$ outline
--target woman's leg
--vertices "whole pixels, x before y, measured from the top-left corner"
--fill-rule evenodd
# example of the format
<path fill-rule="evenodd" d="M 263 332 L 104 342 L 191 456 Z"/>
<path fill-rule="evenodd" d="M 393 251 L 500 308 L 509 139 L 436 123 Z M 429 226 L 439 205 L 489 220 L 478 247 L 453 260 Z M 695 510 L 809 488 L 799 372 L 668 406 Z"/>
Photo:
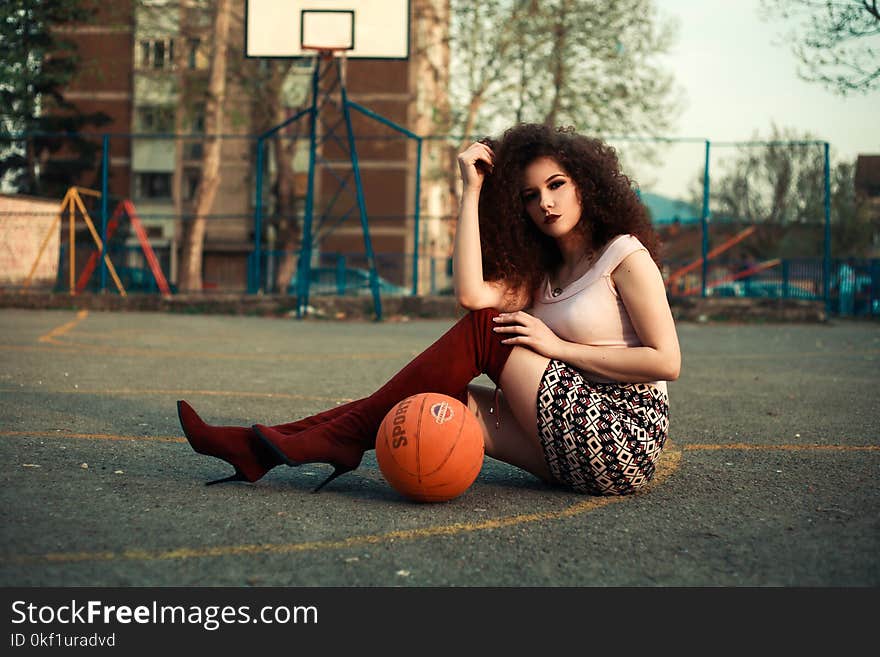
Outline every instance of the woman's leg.
<path fill-rule="evenodd" d="M 253 482 L 258 480 L 274 467 L 283 463 L 272 450 L 266 447 L 250 427 L 226 426 L 211 425 L 205 422 L 186 401 L 180 400 L 178 404 L 178 417 L 186 438 L 193 449 L 198 453 L 219 458 L 229 463 L 235 468 L 235 475 L 208 482 L 208 485 L 230 481 L 244 481 Z M 346 413 L 357 404 L 357 400 L 290 423 L 275 426 L 272 428 L 287 436 L 307 429 Z"/>
<path fill-rule="evenodd" d="M 415 358 L 382 387 L 367 398 L 355 404 L 348 413 L 291 436 L 286 436 L 270 427 L 254 425 L 255 430 L 266 446 L 274 450 L 279 458 L 289 465 L 318 462 L 329 463 L 334 466 L 334 473 L 319 486 L 317 490 L 337 476 L 358 467 L 366 450 L 374 448 L 377 432 L 385 416 L 397 403 L 414 394 L 432 392 L 448 395 L 467 403 L 467 385 L 483 372 L 497 383 L 501 381 L 501 373 L 513 347 L 502 343 L 504 336 L 494 332 L 496 311 L 484 309 L 468 313 L 433 344 Z"/>
<path fill-rule="evenodd" d="M 523 469 L 546 481 L 551 480 L 537 428 L 537 396 L 540 382 L 549 360 L 526 348 L 516 347 L 512 352 L 501 374 L 501 384 L 503 391 L 497 395 L 497 403 L 494 389 L 472 383 L 468 389 L 469 397 L 468 406 L 475 414 L 483 430 L 486 454 L 491 457 Z"/>

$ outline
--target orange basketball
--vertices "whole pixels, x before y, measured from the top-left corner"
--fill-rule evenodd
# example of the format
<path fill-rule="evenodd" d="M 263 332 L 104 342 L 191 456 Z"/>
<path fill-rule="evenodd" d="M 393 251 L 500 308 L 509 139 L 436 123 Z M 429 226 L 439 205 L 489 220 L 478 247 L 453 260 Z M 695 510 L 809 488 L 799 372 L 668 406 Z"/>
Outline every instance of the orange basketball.
<path fill-rule="evenodd" d="M 376 457 L 382 474 L 392 487 L 407 498 L 423 502 L 435 502 L 453 499 L 469 488 L 481 470 L 484 457 L 484 443 L 481 428 L 475 415 L 462 403 L 456 399 L 439 393 L 421 393 L 404 399 L 392 408 L 385 417 L 378 432 L 376 443 Z"/>

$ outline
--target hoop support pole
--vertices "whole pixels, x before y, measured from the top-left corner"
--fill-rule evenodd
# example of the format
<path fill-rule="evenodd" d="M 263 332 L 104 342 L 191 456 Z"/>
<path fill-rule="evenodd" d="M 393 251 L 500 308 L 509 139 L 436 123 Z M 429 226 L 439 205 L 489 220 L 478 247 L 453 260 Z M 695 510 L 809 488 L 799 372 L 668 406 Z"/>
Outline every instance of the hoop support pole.
<path fill-rule="evenodd" d="M 376 319 L 382 321 L 382 309 L 375 258 L 370 237 L 367 214 L 359 163 L 348 101 L 344 81 L 340 77 L 340 85 L 341 103 L 346 126 L 349 145 L 349 151 L 356 188 L 356 194 L 364 240 L 365 248 L 369 270 L 370 284 L 373 297 Z"/>

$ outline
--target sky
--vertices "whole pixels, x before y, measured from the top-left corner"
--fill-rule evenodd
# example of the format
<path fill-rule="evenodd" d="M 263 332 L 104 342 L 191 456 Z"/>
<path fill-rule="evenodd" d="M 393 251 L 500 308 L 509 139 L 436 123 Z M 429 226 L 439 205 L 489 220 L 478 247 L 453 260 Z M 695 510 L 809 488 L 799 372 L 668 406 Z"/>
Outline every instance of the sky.
<path fill-rule="evenodd" d="M 758 11 L 760 0 L 655 0 L 660 15 L 678 20 L 678 41 L 665 59 L 683 93 L 685 107 L 671 136 L 707 138 L 714 141 L 750 140 L 756 133 L 766 139 L 773 125 L 813 134 L 817 139 L 830 142 L 832 160 L 854 160 L 859 153 L 880 154 L 880 90 L 867 95 L 837 96 L 820 84 L 803 81 L 797 75 L 798 63 L 783 35 L 792 25 L 780 19 L 764 21 Z M 695 144 L 668 149 L 665 164 L 655 171 L 635 173 L 644 189 L 680 198 L 685 195 L 688 183 L 702 166 L 704 146 Z"/>

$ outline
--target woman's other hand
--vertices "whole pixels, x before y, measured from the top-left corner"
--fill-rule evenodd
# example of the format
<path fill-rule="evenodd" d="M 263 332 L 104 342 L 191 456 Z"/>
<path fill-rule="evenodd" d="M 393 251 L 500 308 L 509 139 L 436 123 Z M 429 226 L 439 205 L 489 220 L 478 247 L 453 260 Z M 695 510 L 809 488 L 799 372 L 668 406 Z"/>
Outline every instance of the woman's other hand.
<path fill-rule="evenodd" d="M 493 330 L 498 333 L 511 335 L 502 340 L 503 344 L 527 347 L 549 359 L 557 358 L 563 345 L 563 341 L 540 319 L 522 310 L 511 313 L 501 313 L 494 320 L 498 325 Z"/>
<path fill-rule="evenodd" d="M 457 156 L 462 180 L 465 187 L 480 188 L 486 175 L 494 169 L 494 153 L 488 145 L 480 142 L 475 142 Z"/>

